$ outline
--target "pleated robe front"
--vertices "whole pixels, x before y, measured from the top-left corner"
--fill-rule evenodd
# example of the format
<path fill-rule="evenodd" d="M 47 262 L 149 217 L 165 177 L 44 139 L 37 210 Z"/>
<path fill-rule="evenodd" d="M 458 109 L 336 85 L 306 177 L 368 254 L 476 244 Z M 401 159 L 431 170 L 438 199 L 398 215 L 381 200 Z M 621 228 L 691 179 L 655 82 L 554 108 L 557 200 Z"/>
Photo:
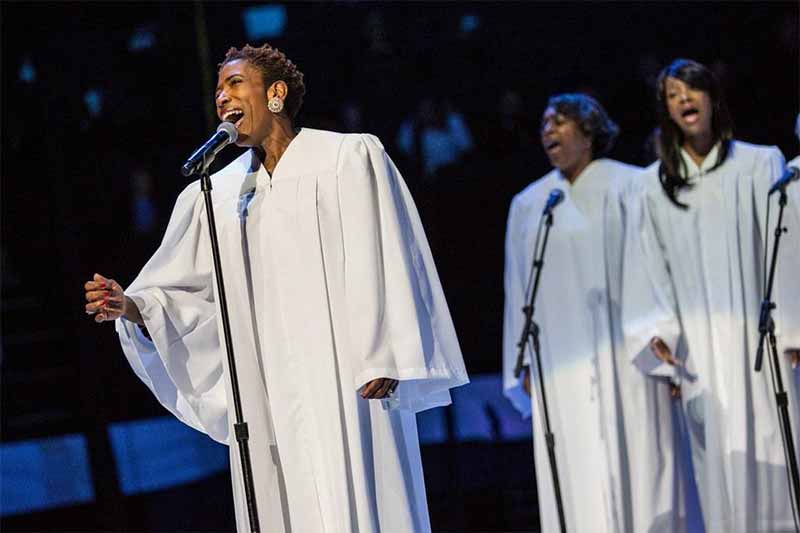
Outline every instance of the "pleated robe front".
<path fill-rule="evenodd" d="M 657 162 L 644 175 L 642 208 L 626 269 L 623 313 L 626 341 L 631 359 L 645 374 L 668 377 L 680 382 L 691 441 L 693 462 L 706 531 L 738 533 L 794 531 L 787 484 L 786 463 L 768 365 L 759 374 L 753 370 L 758 338 L 759 312 L 765 274 L 763 260 L 767 235 L 773 235 L 777 215 L 776 196 L 772 197 L 770 228 L 765 228 L 767 190 L 783 169 L 783 159 L 778 149 L 733 141 L 727 161 L 712 171 L 720 146 L 716 146 L 699 167 L 684 152 L 683 157 L 693 185 L 679 192 L 679 199 L 690 206 L 685 210 L 672 204 L 660 188 Z M 791 307 L 783 304 L 800 300 L 800 284 L 783 284 L 776 299 L 782 318 L 778 323 L 779 349 L 794 336 L 798 318 L 784 315 Z M 683 363 L 679 368 L 659 362 L 646 347 L 652 336 L 660 336 Z M 793 380 L 783 379 L 789 393 L 792 421 L 796 429 L 798 408 Z M 781 370 L 786 378 L 792 374 L 785 357 L 780 357 Z M 797 257 L 786 256 L 782 269 L 797 264 Z"/>
<path fill-rule="evenodd" d="M 619 198 L 626 185 L 641 169 L 606 159 L 593 160 L 572 185 L 555 169 L 514 197 L 509 213 L 506 240 L 504 340 L 503 349 L 505 394 L 523 415 L 533 415 L 533 440 L 542 531 L 559 531 L 558 516 L 542 421 L 543 413 L 538 397 L 540 387 L 545 386 L 549 414 L 556 444 L 556 458 L 568 531 L 588 533 L 634 531 L 622 409 L 620 388 L 628 386 L 631 373 L 619 368 L 615 354 L 622 336 L 619 324 L 612 321 L 619 315 L 619 273 L 607 271 L 606 257 L 609 247 L 620 251 L 623 237 L 622 220 L 618 217 L 612 222 L 616 227 L 607 231 L 606 201 L 609 195 Z M 564 201 L 554 209 L 554 221 L 547 246 L 533 318 L 541 328 L 541 352 L 544 376 L 537 376 L 535 364 L 526 353 L 526 364 L 531 365 L 533 398 L 529 397 L 513 374 L 524 316 L 521 310 L 525 303 L 539 220 L 548 196 L 554 188 L 564 192 Z M 644 514 L 650 519 L 653 508 L 637 509 L 637 516 Z"/>
<path fill-rule="evenodd" d="M 419 410 L 450 403 L 449 389 L 467 382 L 462 356 L 420 220 L 403 180 L 375 137 L 303 129 L 292 141 L 271 176 L 249 151 L 212 177 L 214 204 L 244 419 L 248 421 L 257 506 L 263 532 L 422 532 L 430 530 L 415 417 Z M 140 309 L 152 341 L 124 318 L 116 323 L 123 349 L 134 371 L 149 386 L 161 403 L 181 420 L 229 446 L 238 530 L 249 531 L 237 441 L 231 437 L 234 414 L 204 207 L 198 183 L 193 183 L 180 195 L 161 246 L 127 290 Z M 369 401 L 359 398 L 357 389 L 378 376 L 401 380 L 393 400 Z"/>

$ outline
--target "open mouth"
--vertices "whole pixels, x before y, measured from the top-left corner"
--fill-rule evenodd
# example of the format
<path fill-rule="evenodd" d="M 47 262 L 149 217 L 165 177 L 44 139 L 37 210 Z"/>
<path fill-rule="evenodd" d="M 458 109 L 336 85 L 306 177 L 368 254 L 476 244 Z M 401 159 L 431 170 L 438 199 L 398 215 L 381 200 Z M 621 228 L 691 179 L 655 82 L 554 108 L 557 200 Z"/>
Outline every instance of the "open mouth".
<path fill-rule="evenodd" d="M 545 143 L 544 147 L 546 152 L 550 152 L 560 147 L 560 143 L 557 141 L 550 141 Z"/>
<path fill-rule="evenodd" d="M 232 123 L 234 126 L 238 127 L 244 117 L 244 113 L 239 109 L 230 109 L 223 114 L 223 121 Z"/>
<path fill-rule="evenodd" d="M 681 117 L 685 119 L 689 123 L 693 123 L 697 121 L 699 117 L 699 110 L 695 108 L 687 108 L 681 112 Z"/>

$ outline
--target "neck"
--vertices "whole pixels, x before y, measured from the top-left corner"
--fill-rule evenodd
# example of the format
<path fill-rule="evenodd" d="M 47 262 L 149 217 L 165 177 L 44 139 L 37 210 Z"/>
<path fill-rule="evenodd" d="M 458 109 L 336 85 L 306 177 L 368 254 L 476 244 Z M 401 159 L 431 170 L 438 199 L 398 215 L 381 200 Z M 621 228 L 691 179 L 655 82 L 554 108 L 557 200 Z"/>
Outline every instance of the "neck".
<path fill-rule="evenodd" d="M 263 165 L 269 173 L 273 172 L 278 162 L 295 136 L 291 121 L 279 114 L 272 122 L 272 129 L 260 146 L 261 156 L 263 153 Z"/>
<path fill-rule="evenodd" d="M 700 166 L 712 149 L 715 143 L 715 140 L 709 131 L 708 133 L 685 139 L 682 147 L 696 164 Z"/>
<path fill-rule="evenodd" d="M 559 169 L 564 178 L 568 180 L 570 184 L 574 184 L 577 179 L 580 175 L 591 162 L 592 161 L 591 157 L 582 159 L 570 168 L 565 168 Z"/>

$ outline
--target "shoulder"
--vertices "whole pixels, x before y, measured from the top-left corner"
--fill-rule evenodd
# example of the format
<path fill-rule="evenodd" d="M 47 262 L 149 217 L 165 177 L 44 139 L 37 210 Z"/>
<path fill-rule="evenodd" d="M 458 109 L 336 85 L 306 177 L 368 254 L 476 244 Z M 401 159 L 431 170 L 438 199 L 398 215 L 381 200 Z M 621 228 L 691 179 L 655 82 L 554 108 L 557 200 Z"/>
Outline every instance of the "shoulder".
<path fill-rule="evenodd" d="M 348 172 L 360 168 L 364 168 L 380 166 L 390 166 L 390 159 L 383 145 L 378 137 L 374 135 L 365 133 L 350 133 L 346 134 L 339 134 L 338 148 L 336 158 L 338 171 L 347 170 Z"/>
<path fill-rule="evenodd" d="M 600 172 L 606 182 L 608 194 L 615 195 L 625 195 L 632 187 L 640 182 L 644 169 L 641 167 L 624 163 L 616 160 L 603 158 L 594 161 L 593 165 L 596 171 Z"/>
<path fill-rule="evenodd" d="M 341 137 L 340 148 L 340 156 L 352 153 L 359 153 L 364 155 L 371 150 L 378 150 L 385 153 L 385 149 L 379 138 L 373 134 L 365 133 L 349 133 L 347 134 L 337 134 Z"/>
<path fill-rule="evenodd" d="M 782 151 L 775 146 L 760 145 L 749 143 L 743 141 L 731 140 L 730 155 L 734 160 L 753 160 L 762 161 L 777 158 L 783 159 Z"/>
<path fill-rule="evenodd" d="M 659 169 L 661 164 L 660 159 L 656 161 L 643 169 L 642 170 L 638 177 L 639 188 L 647 191 L 656 189 L 660 191 L 661 185 L 659 175 Z"/>
<path fill-rule="evenodd" d="M 521 191 L 514 196 L 511 203 L 511 210 L 528 210 L 533 208 L 543 202 L 553 188 L 560 188 L 559 184 L 560 180 L 557 169 L 553 169 L 545 175 L 529 184 L 526 188 Z"/>
<path fill-rule="evenodd" d="M 601 158 L 603 159 L 598 159 L 594 162 L 597 167 L 603 171 L 613 175 L 625 176 L 628 175 L 635 175 L 642 172 L 643 168 L 638 166 L 627 164 L 613 159 Z"/>

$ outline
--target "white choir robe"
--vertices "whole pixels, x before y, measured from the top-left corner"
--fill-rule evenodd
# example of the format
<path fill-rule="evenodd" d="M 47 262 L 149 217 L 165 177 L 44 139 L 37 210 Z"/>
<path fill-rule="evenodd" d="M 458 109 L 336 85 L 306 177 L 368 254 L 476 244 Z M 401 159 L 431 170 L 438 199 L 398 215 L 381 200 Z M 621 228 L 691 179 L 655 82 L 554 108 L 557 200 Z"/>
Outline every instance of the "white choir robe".
<path fill-rule="evenodd" d="M 699 168 L 685 152 L 681 153 L 694 186 L 680 191 L 677 198 L 690 207 L 684 211 L 670 202 L 660 187 L 657 162 L 645 171 L 641 208 L 626 254 L 623 318 L 626 344 L 632 361 L 647 375 L 668 377 L 680 383 L 692 448 L 692 459 L 707 532 L 747 533 L 793 531 L 785 461 L 767 361 L 761 374 L 753 371 L 764 273 L 763 260 L 767 190 L 783 169 L 783 158 L 778 149 L 733 141 L 727 160 L 720 168 L 709 171 L 716 161 L 719 145 L 712 150 Z M 673 368 L 657 360 L 646 346 L 653 336 L 661 337 L 683 364 Z M 784 285 L 776 301 L 779 309 L 787 310 L 780 302 L 800 299 L 795 269 L 794 285 Z M 785 379 L 795 428 L 798 410 L 793 380 Z M 791 320 L 778 320 L 778 339 L 782 345 L 791 337 L 783 329 L 797 324 L 797 315 Z M 770 247 L 777 214 L 776 197 L 771 198 Z M 787 359 L 781 356 L 783 376 L 791 376 Z M 787 257 L 783 267 L 797 263 L 797 258 Z"/>
<path fill-rule="evenodd" d="M 782 235 L 779 252 L 775 283 L 773 290 L 773 295 L 794 294 L 800 281 L 800 181 L 794 181 L 787 186 L 787 203 L 782 226 L 788 230 Z M 782 348 L 800 350 L 800 298 L 779 297 L 780 303 L 773 313 L 776 324 L 776 334 Z M 776 221 L 779 207 L 776 200 L 772 200 L 770 219 Z M 793 370 L 796 390 L 800 390 L 800 367 Z M 795 437 L 796 447 L 800 451 L 800 427 L 792 426 Z M 788 162 L 786 166 L 800 169 L 800 155 Z M 770 242 L 774 242 L 774 235 L 770 233 Z M 772 196 L 779 197 L 777 192 Z"/>
<path fill-rule="evenodd" d="M 653 523 L 668 523 L 663 531 L 671 531 L 672 500 L 660 508 L 653 507 L 660 497 L 669 497 L 673 488 L 672 471 L 664 466 L 672 460 L 668 450 L 662 449 L 664 463 L 660 471 L 641 470 L 636 486 L 629 483 L 625 434 L 620 403 L 623 398 L 655 402 L 656 387 L 648 380 L 621 367 L 615 355 L 621 335 L 620 325 L 612 321 L 619 315 L 618 273 L 606 270 L 605 256 L 608 248 L 621 249 L 623 219 L 618 212 L 609 218 L 615 226 L 607 233 L 607 197 L 617 206 L 627 185 L 642 169 L 606 159 L 593 160 L 572 185 L 555 169 L 517 195 L 511 204 L 506 237 L 504 344 L 504 392 L 523 415 L 533 414 L 534 449 L 542 531 L 558 531 L 558 517 L 544 433 L 535 364 L 531 366 L 533 398 L 529 397 L 513 374 L 524 317 L 521 309 L 525 303 L 539 219 L 551 189 L 562 189 L 566 199 L 554 209 L 554 220 L 545 254 L 534 318 L 541 329 L 541 352 L 549 415 L 556 443 L 556 457 L 568 531 L 588 533 L 634 531 L 634 524 L 650 528 Z M 669 389 L 662 384 L 660 392 L 666 413 L 653 413 L 632 422 L 631 431 L 650 432 L 665 424 L 664 434 L 670 430 Z M 631 386 L 631 378 L 636 382 L 628 392 L 620 390 Z M 526 365 L 532 363 L 526 351 Z M 646 445 L 646 439 L 640 439 L 637 444 Z M 617 280 L 609 285 L 609 276 Z M 631 415 L 638 414 L 632 405 Z M 659 446 L 670 444 L 664 439 Z"/>
<path fill-rule="evenodd" d="M 303 129 L 291 142 L 271 176 L 259 162 L 251 167 L 252 150 L 212 176 L 214 205 L 244 418 L 248 424 L 256 497 L 262 532 L 409 532 L 430 531 L 415 417 L 417 411 L 450 403 L 449 389 L 468 381 L 455 332 L 418 214 L 401 176 L 375 137 Z M 203 198 L 196 181 L 179 196 L 162 244 L 126 292 L 137 304 L 153 342 L 145 338 L 137 326 L 123 319 L 116 322 L 123 349 L 133 369 L 163 405 L 185 423 L 229 445 L 238 531 L 249 531 L 238 446 L 233 433 L 234 414 Z M 401 380 L 392 400 L 363 400 L 357 389 L 380 376 Z"/>

